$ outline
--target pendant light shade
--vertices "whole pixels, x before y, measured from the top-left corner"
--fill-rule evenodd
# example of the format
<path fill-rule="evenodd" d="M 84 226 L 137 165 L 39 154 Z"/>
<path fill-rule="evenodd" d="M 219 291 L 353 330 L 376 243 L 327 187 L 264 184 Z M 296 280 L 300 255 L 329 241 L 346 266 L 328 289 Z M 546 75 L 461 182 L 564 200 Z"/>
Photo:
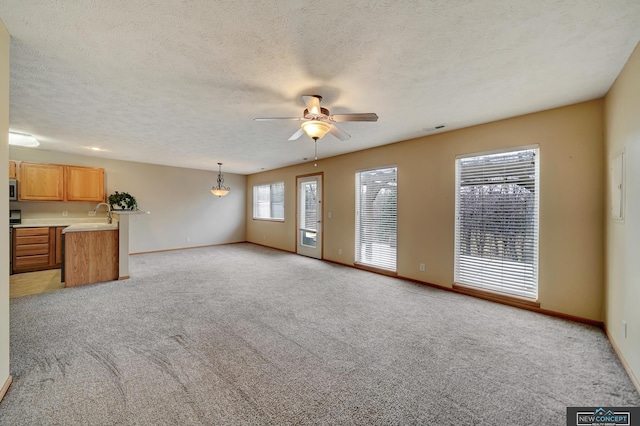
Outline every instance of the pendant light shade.
<path fill-rule="evenodd" d="M 321 138 L 327 134 L 331 128 L 330 124 L 322 121 L 314 120 L 304 122 L 301 126 L 304 132 L 311 138 L 316 140 Z"/>
<path fill-rule="evenodd" d="M 228 187 L 223 186 L 224 180 L 221 170 L 222 163 L 218 163 L 219 167 L 219 171 L 217 179 L 217 185 L 213 187 L 212 186 L 211 193 L 214 195 L 220 197 L 227 195 L 230 191 L 230 188 Z"/>

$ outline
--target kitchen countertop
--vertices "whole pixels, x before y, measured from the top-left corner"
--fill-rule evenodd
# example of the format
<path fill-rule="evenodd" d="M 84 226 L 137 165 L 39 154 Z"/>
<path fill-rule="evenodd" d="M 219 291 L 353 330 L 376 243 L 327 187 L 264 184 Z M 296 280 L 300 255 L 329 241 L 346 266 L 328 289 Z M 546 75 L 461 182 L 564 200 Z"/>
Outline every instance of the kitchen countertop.
<path fill-rule="evenodd" d="M 147 214 L 147 215 L 151 213 L 150 211 L 138 210 L 112 210 L 111 213 L 114 214 L 114 213 L 120 215 L 136 215 Z"/>
<path fill-rule="evenodd" d="M 62 230 L 62 233 L 75 232 L 93 231 L 116 230 L 118 229 L 118 223 L 81 223 L 75 224 L 69 226 Z"/>
<path fill-rule="evenodd" d="M 12 224 L 13 228 L 40 227 L 47 227 L 68 226 L 80 224 L 98 224 L 109 225 L 106 221 L 106 217 L 92 218 L 64 218 L 52 218 L 30 219 L 22 219 L 21 224 Z M 117 226 L 116 221 L 113 222 Z"/>

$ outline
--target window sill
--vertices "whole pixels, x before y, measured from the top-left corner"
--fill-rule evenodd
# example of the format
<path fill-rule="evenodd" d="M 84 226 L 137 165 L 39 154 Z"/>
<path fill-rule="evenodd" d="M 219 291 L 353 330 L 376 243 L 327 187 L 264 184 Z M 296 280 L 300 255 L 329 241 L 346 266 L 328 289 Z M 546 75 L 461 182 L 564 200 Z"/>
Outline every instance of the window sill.
<path fill-rule="evenodd" d="M 532 308 L 540 309 L 540 305 L 539 301 L 513 295 L 509 295 L 481 289 L 456 283 L 454 283 L 453 288 L 456 292 L 477 297 L 484 299 L 517 307 Z"/>
<path fill-rule="evenodd" d="M 284 219 L 279 219 L 261 218 L 255 218 L 254 216 L 253 220 L 256 221 L 276 222 L 284 222 Z"/>

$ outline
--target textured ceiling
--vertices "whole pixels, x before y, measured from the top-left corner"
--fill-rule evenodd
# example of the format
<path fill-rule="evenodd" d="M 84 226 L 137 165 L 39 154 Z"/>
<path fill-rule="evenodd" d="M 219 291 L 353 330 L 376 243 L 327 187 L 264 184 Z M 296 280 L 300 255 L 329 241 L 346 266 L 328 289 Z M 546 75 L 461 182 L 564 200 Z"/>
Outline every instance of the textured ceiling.
<path fill-rule="evenodd" d="M 225 172 L 247 174 L 302 162 L 304 157 L 313 157 L 313 141 L 305 136 L 294 142 L 286 139 L 299 128 L 299 122 L 253 122 L 254 117 L 303 115 L 302 94 L 321 94 L 332 113 L 375 112 L 381 117 L 377 123 L 341 123 L 340 127 L 353 136 L 344 143 L 329 135 L 317 142 L 320 158 L 426 135 L 424 129 L 445 123 L 445 131 L 601 97 L 606 93 L 640 38 L 640 1 L 636 0 L 465 0 L 397 0 L 306 1 L 114 0 L 1 0 L 0 16 L 11 34 L 10 128 L 38 136 L 42 149 L 193 168 L 215 170 L 220 160 Z M 106 149 L 102 152 L 89 151 L 89 145 Z"/>

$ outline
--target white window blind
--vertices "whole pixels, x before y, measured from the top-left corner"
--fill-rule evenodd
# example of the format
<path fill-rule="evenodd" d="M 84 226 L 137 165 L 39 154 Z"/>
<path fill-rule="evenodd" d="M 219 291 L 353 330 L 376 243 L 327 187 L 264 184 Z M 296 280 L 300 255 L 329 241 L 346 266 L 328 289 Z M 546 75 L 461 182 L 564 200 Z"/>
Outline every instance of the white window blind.
<path fill-rule="evenodd" d="M 396 167 L 356 172 L 356 262 L 362 264 L 392 271 L 396 271 L 397 245 L 397 170 Z"/>
<path fill-rule="evenodd" d="M 284 182 L 278 182 L 269 184 L 257 185 L 253 187 L 253 217 L 259 219 L 263 219 L 284 220 Z"/>
<path fill-rule="evenodd" d="M 537 299 L 538 251 L 539 164 L 537 147 L 508 152 L 457 158 L 456 164 L 455 279 L 456 283 L 508 294 Z"/>

